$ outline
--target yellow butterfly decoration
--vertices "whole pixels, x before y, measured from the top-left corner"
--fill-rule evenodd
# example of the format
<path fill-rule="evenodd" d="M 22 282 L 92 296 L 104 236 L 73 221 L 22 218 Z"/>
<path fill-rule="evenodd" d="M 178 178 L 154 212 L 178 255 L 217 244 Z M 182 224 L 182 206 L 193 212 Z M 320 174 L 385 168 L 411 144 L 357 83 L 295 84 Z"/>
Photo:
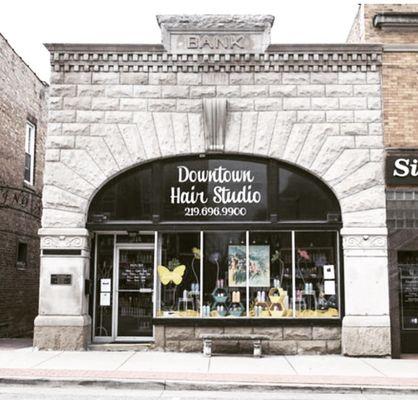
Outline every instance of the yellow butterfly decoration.
<path fill-rule="evenodd" d="M 160 265 L 157 269 L 160 280 L 163 285 L 166 285 L 172 282 L 176 285 L 179 285 L 182 281 L 184 273 L 186 269 L 186 265 L 180 265 L 176 267 L 171 271 L 167 267 Z"/>

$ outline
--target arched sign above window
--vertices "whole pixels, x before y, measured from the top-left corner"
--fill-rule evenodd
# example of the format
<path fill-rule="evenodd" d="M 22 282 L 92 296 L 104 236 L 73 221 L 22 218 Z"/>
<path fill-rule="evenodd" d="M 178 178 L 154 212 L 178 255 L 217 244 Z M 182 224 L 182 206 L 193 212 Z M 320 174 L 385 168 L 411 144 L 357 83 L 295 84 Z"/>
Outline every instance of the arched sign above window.
<path fill-rule="evenodd" d="M 243 160 L 234 160 L 222 158 L 203 158 L 182 162 L 175 160 L 165 163 L 162 168 L 163 186 L 163 207 L 162 220 L 181 220 L 185 219 L 200 220 L 241 220 L 262 221 L 268 219 L 268 164 L 264 162 L 259 162 Z"/>
<path fill-rule="evenodd" d="M 328 187 L 318 179 L 299 169 L 275 160 L 245 156 L 220 155 L 180 157 L 158 160 L 132 169 L 114 178 L 101 189 L 92 201 L 89 212 L 89 222 L 140 221 L 151 223 L 184 222 L 263 222 L 303 221 L 332 222 L 339 221 L 340 209 L 337 199 Z"/>

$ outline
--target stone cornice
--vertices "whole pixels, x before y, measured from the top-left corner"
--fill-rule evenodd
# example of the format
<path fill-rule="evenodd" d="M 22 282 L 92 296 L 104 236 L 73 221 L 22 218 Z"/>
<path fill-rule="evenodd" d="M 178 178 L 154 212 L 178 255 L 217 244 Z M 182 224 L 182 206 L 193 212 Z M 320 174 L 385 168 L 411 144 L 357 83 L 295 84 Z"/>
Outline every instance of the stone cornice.
<path fill-rule="evenodd" d="M 373 25 L 378 28 L 411 28 L 418 29 L 418 13 L 414 12 L 382 12 L 375 15 L 373 19 Z"/>
<path fill-rule="evenodd" d="M 249 15 L 209 14 L 198 15 L 157 15 L 157 20 L 158 24 L 172 30 L 194 30 L 199 29 L 208 31 L 209 30 L 230 30 L 264 30 L 268 26 L 272 26 L 274 22 L 274 16 L 270 15 Z"/>
<path fill-rule="evenodd" d="M 54 71 L 119 72 L 250 72 L 314 71 L 335 72 L 375 71 L 381 65 L 382 46 L 378 45 L 357 44 L 337 45 L 270 45 L 265 53 L 257 54 L 172 54 L 165 52 L 161 45 L 70 44 L 45 44 L 51 55 L 51 63 Z"/>

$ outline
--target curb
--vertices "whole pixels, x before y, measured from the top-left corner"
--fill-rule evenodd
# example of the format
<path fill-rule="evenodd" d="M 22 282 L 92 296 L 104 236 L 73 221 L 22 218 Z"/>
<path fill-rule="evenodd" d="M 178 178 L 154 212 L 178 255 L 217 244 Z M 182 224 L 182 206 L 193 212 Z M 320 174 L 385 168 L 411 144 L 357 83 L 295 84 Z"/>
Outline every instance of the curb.
<path fill-rule="evenodd" d="M 0 385 L 31 385 L 47 387 L 93 387 L 115 389 L 121 388 L 134 390 L 185 391 L 221 391 L 230 392 L 234 391 L 253 392 L 269 392 L 274 391 L 300 393 L 348 394 L 346 393 L 362 394 L 366 393 L 371 394 L 418 394 L 418 386 L 395 386 L 367 385 L 309 384 L 301 384 L 254 383 L 230 382 L 226 383 L 214 382 L 195 382 L 172 380 L 145 380 L 123 379 L 91 378 L 40 378 L 0 377 Z"/>

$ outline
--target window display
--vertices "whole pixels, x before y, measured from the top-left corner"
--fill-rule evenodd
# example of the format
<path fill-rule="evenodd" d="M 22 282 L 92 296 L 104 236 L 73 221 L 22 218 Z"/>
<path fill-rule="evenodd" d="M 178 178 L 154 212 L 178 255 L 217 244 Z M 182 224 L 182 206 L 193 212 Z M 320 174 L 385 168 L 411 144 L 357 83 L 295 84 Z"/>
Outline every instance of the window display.
<path fill-rule="evenodd" d="M 250 257 L 249 268 L 250 282 L 249 286 L 251 303 L 250 306 L 250 316 L 257 317 L 293 317 L 293 312 L 289 300 L 292 296 L 292 261 L 291 238 L 291 232 L 250 232 L 249 259 Z"/>
<path fill-rule="evenodd" d="M 200 280 L 201 273 L 200 232 L 195 233 L 163 233 L 161 236 L 161 259 L 157 267 L 157 272 L 160 284 L 159 300 L 157 316 L 170 317 L 196 317 L 200 316 L 201 301 Z"/>
<path fill-rule="evenodd" d="M 338 287 L 338 261 L 336 257 L 336 236 L 334 232 L 295 232 L 296 247 L 295 296 L 295 305 L 296 317 L 339 317 Z"/>
<path fill-rule="evenodd" d="M 338 238 L 336 232 L 298 232 L 292 231 L 272 232 L 209 231 L 192 233 L 162 234 L 161 241 L 161 262 L 157 268 L 160 287 L 157 317 L 185 317 L 226 318 L 248 317 L 261 318 L 330 318 L 339 317 L 339 302 L 338 297 L 339 267 L 337 255 Z"/>
<path fill-rule="evenodd" d="M 204 232 L 204 243 L 203 294 L 205 309 L 204 317 L 243 317 L 247 315 L 247 293 L 246 289 L 247 281 L 246 232 L 232 232 L 224 231 L 222 232 Z"/>

